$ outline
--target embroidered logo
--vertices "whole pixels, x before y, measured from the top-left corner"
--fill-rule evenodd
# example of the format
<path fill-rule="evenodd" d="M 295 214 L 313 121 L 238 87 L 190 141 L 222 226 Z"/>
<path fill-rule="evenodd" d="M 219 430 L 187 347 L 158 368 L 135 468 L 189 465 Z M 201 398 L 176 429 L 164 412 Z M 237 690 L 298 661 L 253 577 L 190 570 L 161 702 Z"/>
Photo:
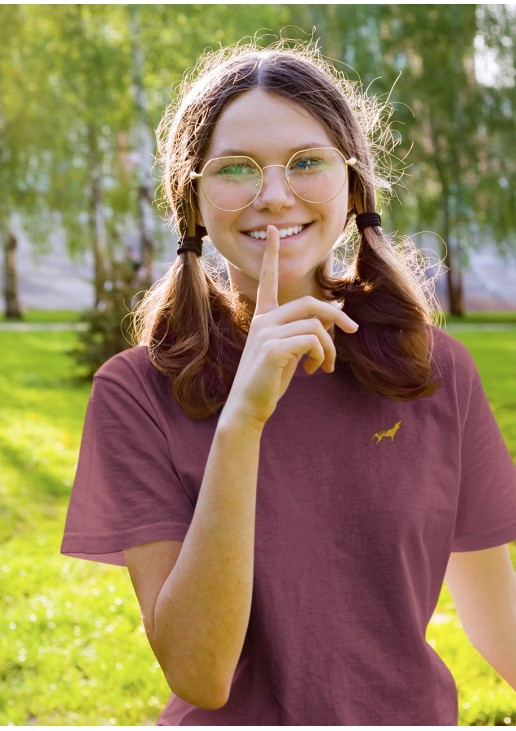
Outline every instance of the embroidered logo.
<path fill-rule="evenodd" d="M 391 437 L 391 444 L 393 441 L 395 436 L 401 425 L 401 421 L 397 421 L 392 428 L 376 432 L 371 438 L 370 442 L 371 441 L 376 438 L 377 442 L 375 443 L 379 444 L 381 440 L 385 437 Z"/>

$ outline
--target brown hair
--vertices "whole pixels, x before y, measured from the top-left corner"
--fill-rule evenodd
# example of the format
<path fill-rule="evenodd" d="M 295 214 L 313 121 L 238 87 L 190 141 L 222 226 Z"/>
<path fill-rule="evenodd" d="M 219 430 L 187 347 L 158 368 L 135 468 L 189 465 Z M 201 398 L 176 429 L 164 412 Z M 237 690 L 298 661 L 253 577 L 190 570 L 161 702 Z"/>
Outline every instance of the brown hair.
<path fill-rule="evenodd" d="M 390 106 L 362 93 L 360 83 L 347 80 L 312 47 L 300 44 L 293 48 L 279 42 L 263 50 L 254 43 L 206 53 L 182 83 L 177 101 L 168 106 L 158 128 L 158 161 L 163 170 L 162 189 L 178 235 L 206 235 L 206 231 L 195 222 L 195 193 L 189 176 L 199 165 L 207 149 L 216 121 L 227 104 L 248 89 L 260 88 L 302 104 L 324 127 L 344 157 L 356 157 L 356 165 L 349 169 L 349 195 L 354 207 L 334 251 L 340 257 L 341 275 L 331 276 L 322 263 L 314 273 L 327 301 L 342 300 L 346 313 L 361 326 L 351 338 L 335 328 L 336 359 L 347 364 L 362 386 L 393 399 L 407 400 L 434 394 L 441 384 L 432 378 L 433 322 L 440 312 L 433 290 L 433 280 L 426 279 L 422 254 L 409 239 L 397 244 L 377 227 L 366 228 L 360 236 L 350 224 L 358 213 L 376 210 L 376 188 L 388 189 L 389 168 L 395 141 L 389 130 Z M 173 396 L 192 419 L 203 419 L 217 412 L 227 400 L 256 305 L 240 292 L 232 292 L 218 270 L 192 252 L 180 254 L 166 275 L 150 289 L 134 313 L 136 343 L 148 346 L 149 357 L 157 369 L 171 378 Z"/>

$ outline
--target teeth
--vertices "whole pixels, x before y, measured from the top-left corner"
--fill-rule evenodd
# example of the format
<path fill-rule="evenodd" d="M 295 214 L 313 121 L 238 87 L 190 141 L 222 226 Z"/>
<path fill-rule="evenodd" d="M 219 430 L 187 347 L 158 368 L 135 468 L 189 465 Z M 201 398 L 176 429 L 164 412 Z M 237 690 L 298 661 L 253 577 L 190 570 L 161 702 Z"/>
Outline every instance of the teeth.
<path fill-rule="evenodd" d="M 305 227 L 304 225 L 297 225 L 286 229 L 282 228 L 278 230 L 280 239 L 300 233 Z M 250 236 L 256 239 L 266 239 L 266 231 L 252 231 L 248 232 Z"/>

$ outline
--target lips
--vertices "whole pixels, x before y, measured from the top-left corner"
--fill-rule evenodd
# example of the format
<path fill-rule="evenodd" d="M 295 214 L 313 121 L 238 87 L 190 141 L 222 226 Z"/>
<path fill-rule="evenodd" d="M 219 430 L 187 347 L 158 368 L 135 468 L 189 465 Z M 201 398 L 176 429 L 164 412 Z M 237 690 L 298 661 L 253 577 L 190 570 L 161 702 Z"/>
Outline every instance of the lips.
<path fill-rule="evenodd" d="M 311 224 L 295 224 L 290 226 L 277 226 L 280 239 L 288 238 L 289 237 L 298 234 Z M 247 231 L 244 233 L 255 239 L 261 239 L 265 240 L 267 236 L 266 229 L 257 229 L 253 230 Z"/>

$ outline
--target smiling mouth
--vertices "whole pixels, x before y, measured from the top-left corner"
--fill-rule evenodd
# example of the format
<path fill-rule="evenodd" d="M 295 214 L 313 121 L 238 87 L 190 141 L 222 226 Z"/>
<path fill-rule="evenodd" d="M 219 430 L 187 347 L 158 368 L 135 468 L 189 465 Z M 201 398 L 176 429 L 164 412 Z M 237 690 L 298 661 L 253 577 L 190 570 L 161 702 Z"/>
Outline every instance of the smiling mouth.
<path fill-rule="evenodd" d="M 287 238 L 299 234 L 309 226 L 312 224 L 300 224 L 286 228 L 279 228 L 278 231 L 280 239 Z M 266 230 L 252 230 L 244 232 L 247 235 L 255 239 L 260 239 L 265 240 L 267 236 Z"/>

